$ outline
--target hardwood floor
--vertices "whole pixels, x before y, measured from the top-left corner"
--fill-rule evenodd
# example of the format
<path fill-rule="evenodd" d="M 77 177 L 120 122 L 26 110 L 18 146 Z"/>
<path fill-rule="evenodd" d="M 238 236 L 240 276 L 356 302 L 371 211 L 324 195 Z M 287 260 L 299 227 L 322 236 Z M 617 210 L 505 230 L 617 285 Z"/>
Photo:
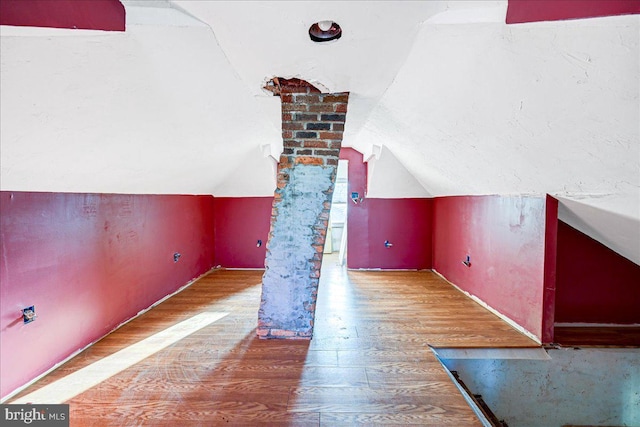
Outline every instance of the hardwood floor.
<path fill-rule="evenodd" d="M 164 426 L 263 425 L 338 426 L 371 425 L 477 426 L 481 424 L 429 347 L 538 347 L 535 343 L 512 328 L 430 272 L 348 272 L 335 264 L 335 258 L 326 257 L 318 297 L 314 338 L 310 341 L 258 340 L 255 333 L 262 272 L 218 270 L 108 336 L 18 395 L 12 401 L 34 401 L 38 393 L 49 392 L 51 397 L 69 395 L 71 426 Z M 193 316 L 209 312 L 224 316 L 191 331 Z M 84 381 L 71 376 L 84 368 L 80 377 L 95 376 L 99 382 L 70 393 L 69 388 Z M 168 331 L 186 334 L 167 344 Z M 108 379 L 102 380 L 107 369 L 115 369 Z M 129 357 L 138 361 L 129 367 L 124 359 Z M 149 348 L 156 353 L 145 355 L 145 348 Z M 102 362 L 98 371 L 90 369 Z M 67 383 L 57 382 L 67 376 Z"/>

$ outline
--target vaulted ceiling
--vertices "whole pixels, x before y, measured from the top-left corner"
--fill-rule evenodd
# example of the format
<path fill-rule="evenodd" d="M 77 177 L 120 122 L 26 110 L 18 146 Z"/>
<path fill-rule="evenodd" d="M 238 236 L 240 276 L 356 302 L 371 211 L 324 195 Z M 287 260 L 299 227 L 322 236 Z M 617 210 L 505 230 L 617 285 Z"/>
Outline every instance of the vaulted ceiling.
<path fill-rule="evenodd" d="M 359 150 L 370 163 L 369 197 L 417 197 L 477 194 L 550 194 L 561 199 L 560 217 L 640 264 L 640 187 L 639 14 L 506 25 L 507 1 L 340 2 L 204 1 L 122 0 L 126 11 L 126 32 L 1 26 L 1 189 L 19 191 L 212 194 L 222 196 L 268 196 L 274 190 L 274 161 L 282 148 L 279 99 L 262 88 L 274 76 L 303 78 L 327 92 L 351 92 L 344 144 Z M 344 36 L 335 42 L 313 43 L 307 34 L 311 23 L 330 19 L 341 25 Z"/>

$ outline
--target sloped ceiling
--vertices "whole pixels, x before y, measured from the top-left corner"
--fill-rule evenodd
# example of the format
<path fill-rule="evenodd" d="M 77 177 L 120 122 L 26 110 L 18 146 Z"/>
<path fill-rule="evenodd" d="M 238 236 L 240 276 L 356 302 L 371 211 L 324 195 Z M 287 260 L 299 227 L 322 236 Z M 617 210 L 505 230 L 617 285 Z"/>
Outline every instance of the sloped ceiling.
<path fill-rule="evenodd" d="M 1 26 L 1 84 L 0 89 L 1 189 L 19 191 L 213 194 L 243 196 L 267 196 L 273 192 L 273 160 L 281 150 L 279 99 L 262 90 L 263 83 L 274 76 L 303 78 L 328 92 L 351 92 L 344 143 L 371 157 L 376 152 L 384 154 L 373 169 L 371 194 L 387 194 L 397 180 L 407 183 L 405 170 L 414 177 L 410 186 L 397 184 L 396 197 L 424 194 L 435 196 L 463 194 L 551 194 L 572 204 L 567 219 L 592 207 L 611 215 L 599 215 L 592 228 L 623 216 L 640 242 L 639 15 L 505 25 L 507 1 L 342 2 L 204 1 L 122 1 L 127 12 L 125 33 Z M 336 20 L 345 32 L 340 40 L 324 44 L 311 43 L 307 34 L 310 24 L 323 19 Z M 640 243 L 626 242 L 626 256 L 640 264 Z"/>

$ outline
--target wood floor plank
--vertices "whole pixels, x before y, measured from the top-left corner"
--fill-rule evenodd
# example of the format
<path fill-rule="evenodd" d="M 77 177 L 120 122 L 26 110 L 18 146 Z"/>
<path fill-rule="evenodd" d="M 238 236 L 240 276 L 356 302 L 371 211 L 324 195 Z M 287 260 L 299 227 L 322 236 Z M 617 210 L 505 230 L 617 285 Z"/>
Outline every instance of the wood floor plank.
<path fill-rule="evenodd" d="M 457 396 L 440 392 L 435 394 L 433 388 L 414 388 L 412 393 L 406 393 L 403 387 L 374 389 L 367 387 L 361 387 L 335 390 L 330 388 L 314 387 L 299 387 L 291 390 L 288 407 L 289 412 L 353 412 L 353 408 L 358 408 L 358 411 L 368 413 L 398 413 L 430 411 L 434 406 L 445 407 L 460 403 Z M 447 387 L 443 381 L 439 386 Z M 418 394 L 417 389 L 423 392 Z"/>
<path fill-rule="evenodd" d="M 218 408 L 209 402 L 198 401 L 187 404 L 168 404 L 164 402 L 132 403 L 107 403 L 96 406 L 84 405 L 80 408 L 75 405 L 70 412 L 71 425 L 83 426 L 87 425 L 106 426 L 159 426 L 163 425 L 177 427 L 198 425 L 205 426 L 251 426 L 255 425 L 274 426 L 282 425 L 319 426 L 319 413 L 293 413 L 268 407 L 262 404 L 244 405 L 225 404 Z"/>
<path fill-rule="evenodd" d="M 318 296 L 314 336 L 312 341 L 259 340 L 255 332 L 263 272 L 216 270 L 103 339 L 19 394 L 15 398 L 34 396 L 34 391 L 54 390 L 58 380 L 76 373 L 196 315 L 203 312 L 228 313 L 224 317 L 114 373 L 107 379 L 77 391 L 68 401 L 72 426 L 216 426 L 221 425 L 246 426 L 347 426 L 367 425 L 478 426 L 479 421 L 429 347 L 533 347 L 537 345 L 431 272 L 349 272 L 326 257 Z"/>
<path fill-rule="evenodd" d="M 455 426 L 456 427 L 478 427 L 483 425 L 474 414 L 463 411 L 462 408 L 452 408 L 451 412 L 441 408 L 430 408 L 428 412 L 418 413 L 332 413 L 324 412 L 320 414 L 320 426 L 351 427 L 357 426 L 366 427 L 375 427 L 379 426 L 390 427 L 401 427 L 415 425 L 430 427 Z"/>

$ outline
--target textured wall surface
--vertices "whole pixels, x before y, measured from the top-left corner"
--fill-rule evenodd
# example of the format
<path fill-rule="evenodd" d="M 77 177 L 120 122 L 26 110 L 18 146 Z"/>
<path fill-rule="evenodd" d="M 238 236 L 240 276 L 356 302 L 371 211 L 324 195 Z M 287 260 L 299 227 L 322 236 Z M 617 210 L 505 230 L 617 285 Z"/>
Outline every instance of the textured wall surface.
<path fill-rule="evenodd" d="M 227 268 L 264 268 L 267 240 L 269 232 L 273 197 L 215 197 L 214 202 L 215 230 L 215 264 Z"/>
<path fill-rule="evenodd" d="M 323 94 L 306 82 L 297 79 L 285 80 L 275 78 L 271 83 L 270 90 L 281 97 L 283 123 L 282 128 L 284 150 L 278 166 L 277 187 L 274 198 L 263 280 L 261 305 L 259 310 L 258 335 L 262 338 L 310 339 L 313 334 L 313 325 L 318 284 L 331 203 L 346 114 L 348 94 Z"/>
<path fill-rule="evenodd" d="M 120 324 L 212 268 L 214 259 L 213 196 L 197 196 L 83 194 L 0 192 L 0 369 L 2 373 L 0 395 L 5 396 L 54 366 L 78 350 L 104 336 Z M 23 325 L 21 309 L 35 304 L 37 320 Z M 174 263 L 174 252 L 182 254 Z M 31 348 L 35 351 L 22 351 Z"/>
<path fill-rule="evenodd" d="M 541 340 L 542 334 L 545 246 L 545 199 L 541 197 L 507 196 L 467 196 L 463 197 L 443 197 L 434 199 L 433 248 L 433 268 L 463 290 L 475 296 Z M 470 266 L 462 264 L 470 255 Z"/>

